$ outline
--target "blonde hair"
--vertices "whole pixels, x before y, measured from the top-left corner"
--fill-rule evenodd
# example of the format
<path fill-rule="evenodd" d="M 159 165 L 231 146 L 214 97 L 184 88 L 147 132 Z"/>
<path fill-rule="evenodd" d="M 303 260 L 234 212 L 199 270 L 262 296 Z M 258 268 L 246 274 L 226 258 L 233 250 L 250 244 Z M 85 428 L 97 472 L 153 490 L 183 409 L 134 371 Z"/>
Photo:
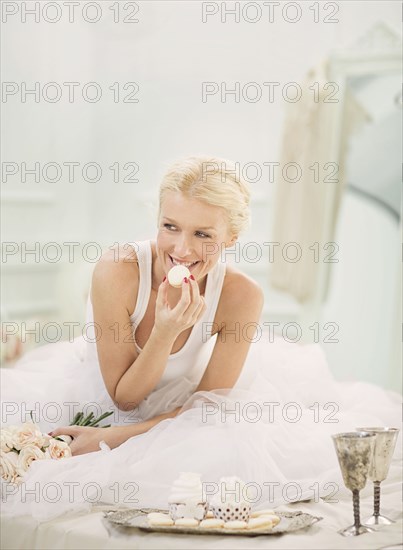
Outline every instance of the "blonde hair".
<path fill-rule="evenodd" d="M 169 167 L 162 180 L 159 192 L 159 208 L 158 219 L 160 215 L 162 202 L 167 191 L 183 192 L 186 196 L 205 202 L 210 205 L 222 207 L 226 210 L 229 229 L 232 234 L 237 236 L 249 226 L 250 220 L 250 190 L 248 185 L 239 175 L 239 167 L 234 162 L 221 158 L 206 156 L 191 156 L 175 162 Z"/>

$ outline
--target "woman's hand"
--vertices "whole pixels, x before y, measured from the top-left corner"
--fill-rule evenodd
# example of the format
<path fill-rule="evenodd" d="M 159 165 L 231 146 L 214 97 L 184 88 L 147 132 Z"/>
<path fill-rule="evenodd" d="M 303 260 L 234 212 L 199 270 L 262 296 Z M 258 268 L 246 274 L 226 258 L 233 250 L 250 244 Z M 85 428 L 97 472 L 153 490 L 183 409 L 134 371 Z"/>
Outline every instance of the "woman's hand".
<path fill-rule="evenodd" d="M 174 308 L 170 308 L 168 300 L 168 293 L 169 283 L 167 279 L 162 282 L 158 290 L 155 312 L 155 329 L 163 334 L 176 338 L 180 333 L 194 325 L 205 312 L 206 306 L 204 298 L 200 295 L 198 283 L 194 279 L 188 278 L 186 283 L 183 279 L 182 286 L 182 294 L 180 300 Z"/>
<path fill-rule="evenodd" d="M 48 434 L 53 437 L 64 435 L 70 435 L 73 439 L 70 445 L 70 448 L 74 456 L 100 450 L 99 443 L 104 440 L 110 448 L 117 447 L 120 443 L 116 436 L 118 435 L 117 431 L 118 427 L 99 428 L 84 426 L 73 426 L 75 425 L 58 428 Z"/>

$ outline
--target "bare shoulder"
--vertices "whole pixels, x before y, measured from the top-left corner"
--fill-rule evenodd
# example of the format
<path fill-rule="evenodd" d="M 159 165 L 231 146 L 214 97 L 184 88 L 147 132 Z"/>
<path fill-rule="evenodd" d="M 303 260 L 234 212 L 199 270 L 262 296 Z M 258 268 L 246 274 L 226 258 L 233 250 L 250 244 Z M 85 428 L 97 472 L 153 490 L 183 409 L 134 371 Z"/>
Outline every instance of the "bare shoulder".
<path fill-rule="evenodd" d="M 138 267 L 138 261 L 135 249 L 131 246 L 125 245 L 117 245 L 105 251 L 95 266 L 92 277 L 92 297 L 93 299 L 102 294 L 114 294 L 120 297 L 124 297 L 128 311 L 132 313 L 137 297 L 139 272 Z"/>
<path fill-rule="evenodd" d="M 260 316 L 264 301 L 264 295 L 263 291 L 256 281 L 244 273 L 232 266 L 227 265 L 223 288 L 220 302 L 220 307 L 223 317 L 239 315 L 240 310 L 254 317 Z"/>
<path fill-rule="evenodd" d="M 117 245 L 110 248 L 104 252 L 94 268 L 94 275 L 98 278 L 120 275 L 119 280 L 116 280 L 117 283 L 123 279 L 129 277 L 138 272 L 138 260 L 136 252 L 133 247 L 125 245 Z"/>

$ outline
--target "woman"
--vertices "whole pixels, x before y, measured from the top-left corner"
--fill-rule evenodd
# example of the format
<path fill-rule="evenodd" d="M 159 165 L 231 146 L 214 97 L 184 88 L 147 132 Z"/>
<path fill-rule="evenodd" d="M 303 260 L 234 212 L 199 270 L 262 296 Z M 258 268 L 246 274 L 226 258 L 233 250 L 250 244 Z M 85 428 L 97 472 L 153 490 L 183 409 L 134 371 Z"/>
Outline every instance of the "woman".
<path fill-rule="evenodd" d="M 52 435 L 72 435 L 73 458 L 56 461 L 33 461 L 21 490 L 7 491 L 3 511 L 15 515 L 29 514 L 42 521 L 72 510 L 87 510 L 101 501 L 113 505 L 166 508 L 171 485 L 181 472 L 199 472 L 213 494 L 221 477 L 236 475 L 249 484 L 248 500 L 257 508 L 273 507 L 280 503 L 333 495 L 342 482 L 330 434 L 354 429 L 356 425 L 397 425 L 401 399 L 367 383 L 341 384 L 334 381 L 319 345 L 301 346 L 272 339 L 258 327 L 263 301 L 261 290 L 255 282 L 222 260 L 226 249 L 232 246 L 249 221 L 249 191 L 244 182 L 236 180 L 231 162 L 209 157 L 191 157 L 172 166 L 161 183 L 157 241 L 140 241 L 106 253 L 94 270 L 87 320 L 94 334 L 71 345 L 40 348 L 3 373 L 3 398 L 8 404 L 6 423 L 18 423 L 19 409 L 10 405 L 23 402 L 41 415 L 51 400 L 63 409 Z M 68 427 L 73 403 L 76 411 L 90 402 L 101 411 L 114 411 L 111 428 Z M 165 278 L 172 265 L 187 263 L 191 274 L 178 289 L 170 286 Z M 57 495 L 44 491 L 51 484 Z"/>
<path fill-rule="evenodd" d="M 208 337 L 216 336 L 214 350 L 195 391 L 232 388 L 240 375 L 253 335 L 250 330 L 247 339 L 230 337 L 225 334 L 249 323 L 258 323 L 263 303 L 263 293 L 256 283 L 237 269 L 219 263 L 224 250 L 235 243 L 241 230 L 249 223 L 249 190 L 244 182 L 235 178 L 232 164 L 221 159 L 191 157 L 171 168 L 165 176 L 160 189 L 157 242 L 141 243 L 111 251 L 104 255 L 94 270 L 92 285 L 92 299 L 95 322 L 102 332 L 97 344 L 99 363 L 105 385 L 109 395 L 120 410 L 127 411 L 133 410 L 152 393 L 163 377 L 165 370 L 177 368 L 175 364 L 184 364 L 183 374 L 195 368 L 197 356 L 207 342 L 207 328 L 214 327 Z M 180 412 L 177 408 L 140 424 L 108 428 L 63 427 L 53 431 L 53 435 L 67 434 L 74 438 L 71 447 L 74 455 L 99 450 L 99 444 L 102 439 L 112 448 L 133 436 L 143 433 L 164 419 L 173 417 Z M 191 276 L 183 280 L 181 288 L 177 289 L 169 285 L 167 275 L 170 269 L 177 264 L 188 265 Z M 208 310 L 206 303 L 207 278 L 211 276 L 215 278 L 214 288 L 210 288 Z M 144 313 L 136 315 L 138 303 L 144 303 Z M 221 166 L 225 169 L 212 171 L 212 166 Z M 150 266 L 144 260 L 148 251 L 150 259 Z M 186 357 L 178 354 L 186 350 Z M 130 312 L 135 312 L 135 323 Z M 201 329 L 194 330 L 197 323 Z"/>

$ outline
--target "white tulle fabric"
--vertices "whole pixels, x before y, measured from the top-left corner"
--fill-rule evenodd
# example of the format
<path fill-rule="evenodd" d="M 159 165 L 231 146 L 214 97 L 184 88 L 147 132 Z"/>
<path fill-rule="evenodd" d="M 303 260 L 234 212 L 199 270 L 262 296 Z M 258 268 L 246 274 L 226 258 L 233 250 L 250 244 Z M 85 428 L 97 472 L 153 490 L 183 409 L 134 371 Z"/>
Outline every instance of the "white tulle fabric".
<path fill-rule="evenodd" d="M 133 411 L 130 418 L 114 417 L 116 424 L 148 418 L 183 403 L 183 412 L 174 418 L 164 420 L 146 433 L 132 438 L 112 451 L 105 446 L 98 452 L 57 461 L 38 461 L 33 463 L 20 489 L 16 490 L 2 484 L 4 514 L 17 515 L 29 514 L 39 521 L 45 521 L 66 513 L 90 510 L 94 504 L 106 503 L 115 506 L 166 508 L 172 484 L 182 471 L 200 472 L 207 494 L 213 495 L 220 477 L 237 475 L 248 485 L 248 497 L 256 508 L 272 507 L 282 503 L 317 496 L 315 491 L 328 496 L 336 485 L 343 486 L 331 437 L 332 433 L 354 430 L 358 425 L 377 426 L 399 426 L 401 399 L 398 394 L 386 391 L 367 383 L 340 383 L 335 381 L 328 368 L 323 349 L 317 344 L 304 346 L 289 343 L 277 337 L 271 343 L 268 334 L 263 333 L 262 338 L 251 345 L 251 349 L 239 380 L 234 389 L 194 393 L 194 382 L 185 379 L 173 381 L 156 391 L 146 408 Z M 85 343 L 79 337 L 73 344 L 63 343 L 45 346 L 26 355 L 14 369 L 2 369 L 3 401 L 8 405 L 8 412 L 3 411 L 3 419 L 7 424 L 20 423 L 21 408 L 12 414 L 10 404 L 25 401 L 27 411 L 30 407 L 39 414 L 46 404 L 76 403 L 85 404 L 96 400 L 99 389 L 87 376 L 85 365 Z M 40 424 L 43 431 L 70 421 L 69 409 L 64 406 L 61 419 L 46 424 L 43 413 Z M 400 445 L 398 441 L 395 457 L 399 456 Z M 52 413 L 48 405 L 47 416 Z"/>

